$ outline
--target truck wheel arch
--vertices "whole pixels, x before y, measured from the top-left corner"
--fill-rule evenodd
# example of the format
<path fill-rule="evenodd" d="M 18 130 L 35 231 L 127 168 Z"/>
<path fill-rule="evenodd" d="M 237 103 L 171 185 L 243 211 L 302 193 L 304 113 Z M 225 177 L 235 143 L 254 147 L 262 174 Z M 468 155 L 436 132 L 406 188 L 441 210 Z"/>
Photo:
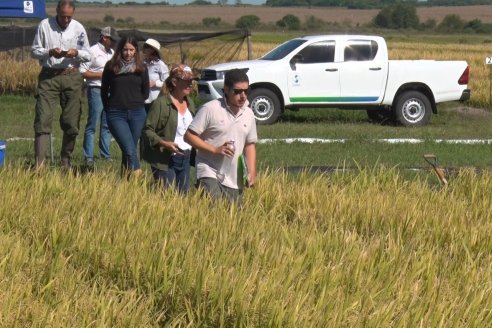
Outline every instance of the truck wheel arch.
<path fill-rule="evenodd" d="M 248 97 L 249 105 L 252 109 L 255 115 L 258 124 L 272 124 L 276 122 L 284 110 L 284 103 L 282 94 L 279 88 L 273 84 L 263 83 L 257 83 L 250 86 L 251 91 Z"/>
<path fill-rule="evenodd" d="M 437 114 L 437 107 L 435 101 L 434 95 L 430 88 L 425 84 L 421 83 L 406 83 L 408 84 L 403 84 L 398 90 L 395 95 L 393 101 L 393 106 L 395 106 L 402 94 L 409 91 L 415 91 L 419 92 L 423 94 L 427 97 L 431 104 L 432 108 L 432 113 Z"/>

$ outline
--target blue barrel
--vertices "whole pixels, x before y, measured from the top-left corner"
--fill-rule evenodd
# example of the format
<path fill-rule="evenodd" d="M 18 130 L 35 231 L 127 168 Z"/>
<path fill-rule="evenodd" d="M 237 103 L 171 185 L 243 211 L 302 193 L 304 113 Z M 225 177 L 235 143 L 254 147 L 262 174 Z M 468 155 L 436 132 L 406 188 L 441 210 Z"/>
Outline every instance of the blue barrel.
<path fill-rule="evenodd" d="M 4 140 L 0 140 L 0 167 L 4 165 L 5 160 L 6 146 L 6 141 Z"/>

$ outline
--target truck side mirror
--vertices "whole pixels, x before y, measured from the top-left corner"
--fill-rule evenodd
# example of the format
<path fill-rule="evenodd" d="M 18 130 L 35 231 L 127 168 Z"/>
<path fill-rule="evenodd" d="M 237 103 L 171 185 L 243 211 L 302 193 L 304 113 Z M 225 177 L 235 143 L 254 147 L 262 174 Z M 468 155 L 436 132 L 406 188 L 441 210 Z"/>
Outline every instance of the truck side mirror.
<path fill-rule="evenodd" d="M 296 69 L 296 64 L 298 63 L 302 63 L 304 59 L 302 55 L 298 53 L 299 54 L 294 55 L 290 61 L 290 66 L 293 71 L 297 70 Z"/>

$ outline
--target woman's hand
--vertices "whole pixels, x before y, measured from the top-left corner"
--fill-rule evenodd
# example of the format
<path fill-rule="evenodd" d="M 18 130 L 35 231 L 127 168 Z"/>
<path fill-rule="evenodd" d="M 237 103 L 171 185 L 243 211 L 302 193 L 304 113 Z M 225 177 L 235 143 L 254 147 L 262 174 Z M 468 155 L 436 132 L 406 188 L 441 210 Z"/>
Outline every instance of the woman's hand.
<path fill-rule="evenodd" d="M 163 151 L 163 147 L 172 153 L 181 154 L 183 154 L 182 150 L 180 149 L 176 143 L 170 141 L 166 141 L 162 140 L 160 143 L 161 147 L 161 151 Z"/>

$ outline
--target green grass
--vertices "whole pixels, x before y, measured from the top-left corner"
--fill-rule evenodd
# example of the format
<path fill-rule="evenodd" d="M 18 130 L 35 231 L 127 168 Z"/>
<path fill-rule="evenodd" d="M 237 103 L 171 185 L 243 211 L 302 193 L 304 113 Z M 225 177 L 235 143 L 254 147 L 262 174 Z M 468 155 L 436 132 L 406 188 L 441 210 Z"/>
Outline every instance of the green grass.
<path fill-rule="evenodd" d="M 420 128 L 408 128 L 390 125 L 382 126 L 368 122 L 365 111 L 335 110 L 331 109 L 287 111 L 279 123 L 268 126 L 258 126 L 259 139 L 277 139 L 301 137 L 328 139 L 347 139 L 346 143 L 315 144 L 298 143 L 288 144 L 284 143 L 262 144 L 257 145 L 259 167 L 264 170 L 268 167 L 273 169 L 285 166 L 365 166 L 372 167 L 377 163 L 391 167 L 396 166 L 403 168 L 426 166 L 422 156 L 428 153 L 435 153 L 442 165 L 449 167 L 467 167 L 492 168 L 492 157 L 487 155 L 490 151 L 490 145 L 471 145 L 434 143 L 434 139 L 492 139 L 490 128 L 492 121 L 492 116 L 490 112 L 474 109 L 466 111 L 458 110 L 460 104 L 452 103 L 439 108 L 439 114 L 432 117 L 430 124 Z M 0 139 L 6 139 L 15 137 L 26 138 L 33 138 L 34 97 L 2 96 L 1 101 Z M 12 141 L 7 144 L 7 162 L 30 163 L 33 159 L 33 141 Z M 81 120 L 81 129 L 74 156 L 75 163 L 82 163 L 82 143 L 87 111 L 86 102 L 84 102 L 83 116 Z M 374 142 L 375 139 L 393 139 L 395 138 L 414 138 L 426 140 L 419 144 L 391 144 Z M 61 140 L 61 131 L 56 118 L 54 123 L 55 155 L 58 156 Z M 114 141 L 110 148 L 117 160 L 121 152 Z M 100 163 L 100 167 L 106 168 L 108 163 Z M 118 167 L 118 160 L 112 165 Z"/>

